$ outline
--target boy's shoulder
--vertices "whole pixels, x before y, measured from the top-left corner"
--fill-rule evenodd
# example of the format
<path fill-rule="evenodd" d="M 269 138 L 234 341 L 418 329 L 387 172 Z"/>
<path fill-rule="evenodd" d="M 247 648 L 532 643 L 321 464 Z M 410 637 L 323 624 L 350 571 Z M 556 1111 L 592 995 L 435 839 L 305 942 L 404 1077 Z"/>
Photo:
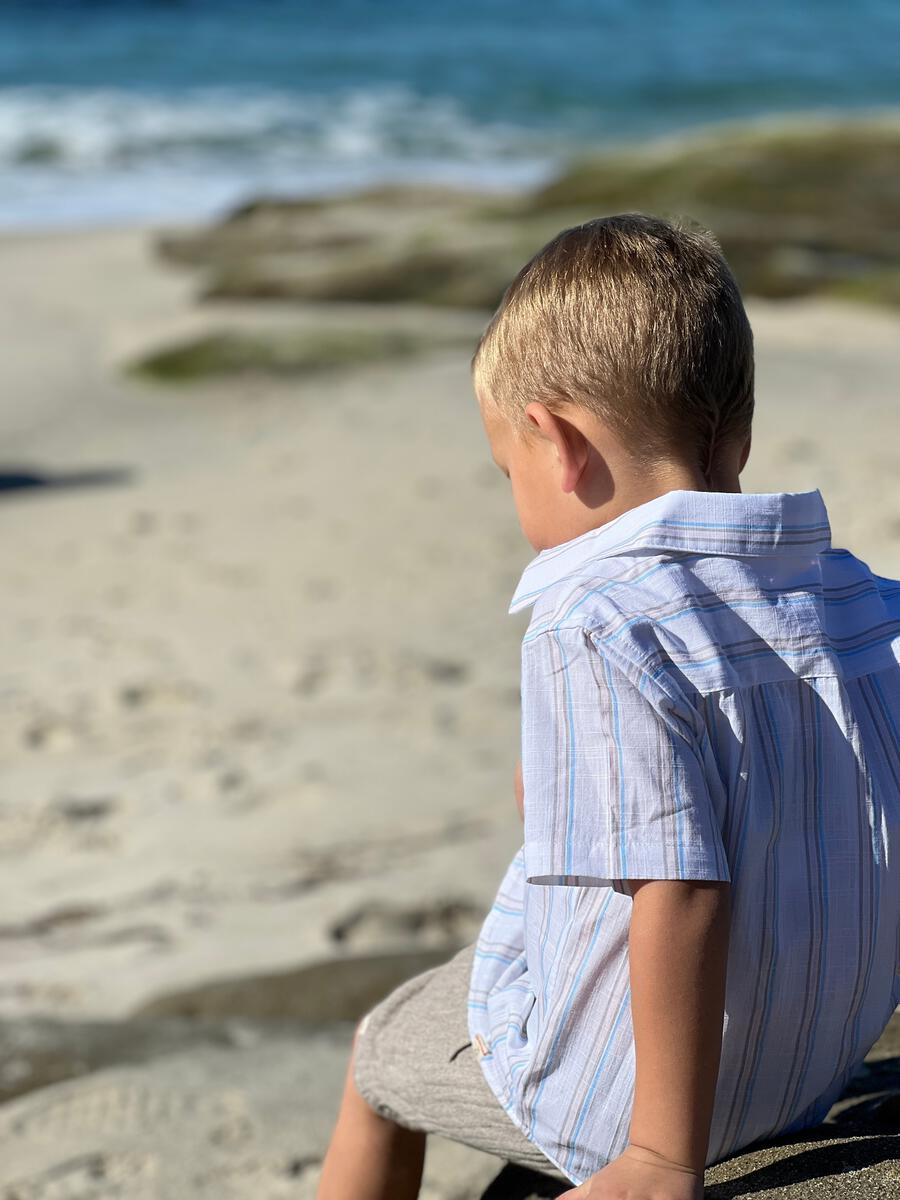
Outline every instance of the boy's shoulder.
<path fill-rule="evenodd" d="M 583 641 L 632 678 L 658 666 L 660 649 L 665 642 L 665 628 L 678 614 L 695 613 L 695 628 L 705 625 L 704 608 L 691 567 L 670 555 L 602 557 L 581 565 L 579 569 L 548 583 L 534 598 L 531 620 L 523 638 L 523 650 L 532 642 L 548 637 L 575 645 Z"/>
<path fill-rule="evenodd" d="M 820 492 L 801 493 L 666 493 L 583 535 L 542 552 L 525 568 L 510 605 L 510 612 L 533 606 L 522 649 L 550 636 L 596 650 L 638 681 L 670 677 L 682 693 L 704 692 L 820 675 L 854 675 L 887 667 L 900 659 L 900 583 L 872 573 L 867 564 L 847 550 L 832 548 L 830 524 Z"/>

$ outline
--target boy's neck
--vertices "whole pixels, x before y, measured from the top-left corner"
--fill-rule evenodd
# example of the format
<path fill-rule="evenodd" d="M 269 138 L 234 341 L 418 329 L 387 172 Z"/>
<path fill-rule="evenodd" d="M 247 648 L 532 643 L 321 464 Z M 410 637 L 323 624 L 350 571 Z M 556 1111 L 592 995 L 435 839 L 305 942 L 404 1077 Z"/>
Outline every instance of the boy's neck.
<path fill-rule="evenodd" d="M 596 526 L 607 523 L 628 511 L 672 490 L 687 490 L 703 492 L 741 492 L 739 477 L 736 467 L 725 467 L 713 475 L 708 483 L 698 470 L 681 464 L 671 463 L 663 465 L 641 477 L 632 477 L 627 483 L 617 482 L 614 493 L 608 502 L 595 510 Z"/>
<path fill-rule="evenodd" d="M 736 463 L 729 462 L 719 467 L 707 481 L 700 471 L 694 468 L 675 463 L 665 464 L 648 476 L 647 483 L 652 493 L 647 499 L 671 490 L 688 490 L 718 492 L 741 492 L 739 474 Z"/>
<path fill-rule="evenodd" d="M 637 471 L 632 468 L 616 470 L 607 475 L 605 483 L 589 500 L 578 505 L 559 526 L 551 540 L 543 544 L 531 542 L 535 549 L 539 550 L 568 541 L 609 523 L 622 515 L 659 496 L 675 490 L 685 490 L 701 492 L 741 492 L 737 460 L 736 459 L 733 466 L 723 465 L 712 475 L 708 484 L 700 471 L 680 463 L 673 462 L 661 464 L 654 468 Z"/>
<path fill-rule="evenodd" d="M 692 492 L 740 492 L 740 484 L 737 471 L 714 474 L 708 485 L 700 473 L 673 463 L 647 474 L 630 476 L 625 481 L 619 474 L 610 497 L 582 511 L 581 517 L 559 529 L 554 544 L 574 538 L 593 529 L 598 529 L 640 505 L 666 493 L 680 490 Z M 543 548 L 535 544 L 535 550 Z"/>

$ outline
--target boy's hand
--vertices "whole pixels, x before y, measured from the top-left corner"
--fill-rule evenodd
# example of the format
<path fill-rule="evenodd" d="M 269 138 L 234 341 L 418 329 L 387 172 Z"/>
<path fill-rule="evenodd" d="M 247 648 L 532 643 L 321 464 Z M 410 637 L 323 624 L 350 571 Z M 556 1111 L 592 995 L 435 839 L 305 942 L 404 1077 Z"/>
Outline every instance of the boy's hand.
<path fill-rule="evenodd" d="M 524 791 L 521 760 L 519 760 L 516 766 L 514 780 L 514 787 L 517 807 L 521 819 L 524 823 Z"/>
<path fill-rule="evenodd" d="M 557 1200 L 703 1200 L 704 1191 L 702 1174 L 688 1173 L 676 1167 L 650 1161 L 650 1156 L 640 1149 L 628 1146 L 620 1156 L 576 1188 L 562 1193 Z"/>

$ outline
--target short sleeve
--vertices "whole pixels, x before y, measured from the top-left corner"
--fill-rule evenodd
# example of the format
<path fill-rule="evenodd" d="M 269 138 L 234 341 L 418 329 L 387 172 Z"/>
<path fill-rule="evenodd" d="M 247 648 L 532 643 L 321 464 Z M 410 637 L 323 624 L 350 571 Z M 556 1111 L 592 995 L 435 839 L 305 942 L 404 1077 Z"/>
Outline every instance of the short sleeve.
<path fill-rule="evenodd" d="M 585 629 L 549 629 L 522 644 L 522 758 L 525 805 L 525 874 L 530 884 L 608 885 L 621 894 L 631 894 L 621 885 L 624 879 L 730 880 L 730 871 L 695 728 L 663 689 L 617 666 Z"/>

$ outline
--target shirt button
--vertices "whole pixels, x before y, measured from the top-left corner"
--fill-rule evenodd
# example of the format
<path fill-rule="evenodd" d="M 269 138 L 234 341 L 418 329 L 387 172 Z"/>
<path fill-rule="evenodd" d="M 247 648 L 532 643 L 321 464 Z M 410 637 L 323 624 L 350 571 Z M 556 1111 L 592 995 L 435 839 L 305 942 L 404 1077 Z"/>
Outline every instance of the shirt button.
<path fill-rule="evenodd" d="M 481 1035 L 476 1034 L 474 1040 L 477 1046 L 479 1054 L 483 1057 L 490 1053 L 489 1049 Z"/>

